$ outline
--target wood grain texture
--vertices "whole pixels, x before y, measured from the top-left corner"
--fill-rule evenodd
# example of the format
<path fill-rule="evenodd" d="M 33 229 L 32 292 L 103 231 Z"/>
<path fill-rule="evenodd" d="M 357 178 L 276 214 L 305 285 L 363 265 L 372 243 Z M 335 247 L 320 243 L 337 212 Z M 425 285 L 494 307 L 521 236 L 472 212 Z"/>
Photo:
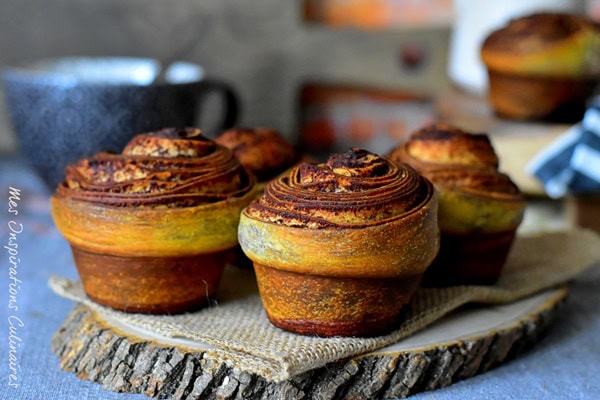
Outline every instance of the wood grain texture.
<path fill-rule="evenodd" d="M 438 346 L 425 347 L 411 352 L 385 353 L 374 353 L 341 361 L 304 373 L 282 382 L 273 382 L 247 371 L 242 371 L 204 357 L 204 352 L 191 351 L 181 347 L 167 347 L 156 342 L 128 336 L 109 326 L 85 306 L 77 304 L 52 339 L 52 350 L 59 357 L 61 369 L 74 373 L 79 378 L 102 384 L 105 389 L 118 392 L 142 393 L 150 397 L 187 400 L 200 399 L 290 399 L 340 399 L 349 400 L 402 398 L 418 392 L 437 389 L 486 371 L 523 352 L 539 339 L 550 324 L 564 300 L 564 297 L 547 307 L 543 307 L 507 328 Z"/>

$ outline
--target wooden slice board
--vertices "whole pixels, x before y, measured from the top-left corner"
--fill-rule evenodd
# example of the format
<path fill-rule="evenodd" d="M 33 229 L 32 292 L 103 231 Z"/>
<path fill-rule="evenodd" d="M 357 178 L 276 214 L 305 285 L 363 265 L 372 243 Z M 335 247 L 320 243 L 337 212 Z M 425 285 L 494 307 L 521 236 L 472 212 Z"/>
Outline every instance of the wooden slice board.
<path fill-rule="evenodd" d="M 567 286 L 550 290 L 516 302 L 500 306 L 474 307 L 464 308 L 438 321 L 422 331 L 393 345 L 365 355 L 340 361 L 299 375 L 287 381 L 272 382 L 249 371 L 241 371 L 233 366 L 203 358 L 204 352 L 211 347 L 204 343 L 158 336 L 152 332 L 111 320 L 104 320 L 86 306 L 79 305 L 74 308 L 52 339 L 52 349 L 59 358 L 62 369 L 75 373 L 79 378 L 101 383 L 105 389 L 122 392 L 141 393 L 158 398 L 181 399 L 361 399 L 393 398 L 404 397 L 417 392 L 439 388 L 486 371 L 515 356 L 534 344 L 550 324 L 567 295 Z"/>

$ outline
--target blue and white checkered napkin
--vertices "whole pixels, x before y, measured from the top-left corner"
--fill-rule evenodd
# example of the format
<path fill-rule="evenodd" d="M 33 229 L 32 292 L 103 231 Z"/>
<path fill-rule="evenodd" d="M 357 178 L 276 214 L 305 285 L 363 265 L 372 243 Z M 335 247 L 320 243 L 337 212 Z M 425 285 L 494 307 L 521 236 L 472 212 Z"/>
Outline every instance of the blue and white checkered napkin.
<path fill-rule="evenodd" d="M 550 197 L 557 198 L 561 197 L 568 193 L 579 194 L 600 193 L 600 96 L 594 99 L 586 111 L 583 120 L 575 125 L 538 153 L 528 164 L 527 170 L 538 178 L 543 184 L 546 192 Z"/>

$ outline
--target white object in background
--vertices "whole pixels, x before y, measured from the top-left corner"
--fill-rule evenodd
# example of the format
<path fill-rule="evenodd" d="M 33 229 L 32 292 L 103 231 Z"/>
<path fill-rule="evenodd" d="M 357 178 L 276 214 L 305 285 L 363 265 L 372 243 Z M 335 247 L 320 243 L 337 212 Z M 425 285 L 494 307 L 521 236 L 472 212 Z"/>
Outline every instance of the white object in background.
<path fill-rule="evenodd" d="M 585 4 L 583 0 L 514 0 L 490 1 L 471 0 L 455 0 L 455 18 L 449 51 L 449 57 L 447 71 L 451 82 L 463 89 L 476 94 L 486 93 L 488 82 L 487 72 L 480 58 L 481 45 L 489 33 L 499 28 L 511 19 L 520 16 L 539 11 L 559 11 L 579 13 L 583 13 L 585 9 Z"/>
<path fill-rule="evenodd" d="M 596 22 L 600 22 L 600 0 L 586 0 L 586 13 L 592 20 Z"/>

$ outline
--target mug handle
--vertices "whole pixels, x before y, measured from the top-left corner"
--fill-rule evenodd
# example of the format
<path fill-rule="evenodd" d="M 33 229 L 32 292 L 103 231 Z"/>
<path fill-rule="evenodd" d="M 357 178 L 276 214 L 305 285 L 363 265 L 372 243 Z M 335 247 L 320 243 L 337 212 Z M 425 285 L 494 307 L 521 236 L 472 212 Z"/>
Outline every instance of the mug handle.
<path fill-rule="evenodd" d="M 212 93 L 218 93 L 222 98 L 223 114 L 218 125 L 214 129 L 219 131 L 214 134 L 218 134 L 222 131 L 232 127 L 237 123 L 240 109 L 240 103 L 239 98 L 234 89 L 227 83 L 217 80 L 211 79 L 203 81 L 200 90 L 201 98 L 201 102 L 205 95 Z"/>

